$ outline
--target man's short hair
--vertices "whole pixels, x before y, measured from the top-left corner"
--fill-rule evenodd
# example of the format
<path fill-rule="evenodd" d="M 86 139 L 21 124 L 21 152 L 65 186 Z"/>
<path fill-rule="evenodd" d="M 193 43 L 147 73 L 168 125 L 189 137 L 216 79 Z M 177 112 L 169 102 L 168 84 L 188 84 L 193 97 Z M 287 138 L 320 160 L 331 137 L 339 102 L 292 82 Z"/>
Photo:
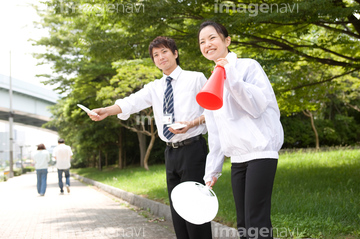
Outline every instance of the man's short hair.
<path fill-rule="evenodd" d="M 65 143 L 64 139 L 60 138 L 59 140 L 58 138 L 58 143 Z"/>
<path fill-rule="evenodd" d="M 180 67 L 179 52 L 176 45 L 174 40 L 170 38 L 161 36 L 158 36 L 150 43 L 149 48 L 149 53 L 152 60 L 154 61 L 153 56 L 153 48 L 159 48 L 163 47 L 167 48 L 171 50 L 174 55 L 176 50 L 177 52 L 178 50 L 178 57 L 176 58 L 176 62 Z"/>

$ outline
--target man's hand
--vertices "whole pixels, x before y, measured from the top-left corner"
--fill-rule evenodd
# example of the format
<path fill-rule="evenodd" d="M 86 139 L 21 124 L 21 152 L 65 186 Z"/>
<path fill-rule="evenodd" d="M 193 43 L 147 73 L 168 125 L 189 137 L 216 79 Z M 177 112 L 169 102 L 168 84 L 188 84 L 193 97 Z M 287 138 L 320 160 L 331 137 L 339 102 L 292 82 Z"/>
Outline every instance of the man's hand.
<path fill-rule="evenodd" d="M 179 129 L 176 130 L 169 127 L 169 131 L 175 134 L 183 134 L 187 132 L 188 130 L 201 124 L 204 124 L 205 122 L 205 117 L 206 116 L 202 115 L 192 121 L 188 122 L 190 121 L 175 122 L 178 123 L 184 124 L 187 125 L 183 128 Z"/>
<path fill-rule="evenodd" d="M 177 122 L 175 123 L 180 123 L 186 125 L 184 128 L 178 129 L 174 129 L 170 127 L 169 126 L 169 131 L 175 134 L 182 134 L 186 133 L 189 129 L 193 127 L 191 122 L 187 122 L 183 121 L 184 122 Z"/>
<path fill-rule="evenodd" d="M 97 115 L 93 115 L 89 113 L 88 114 L 89 117 L 94 121 L 100 121 L 104 119 L 108 116 L 109 116 L 108 112 L 107 112 L 106 108 L 99 108 L 91 110 L 96 113 L 97 113 Z"/>
<path fill-rule="evenodd" d="M 122 113 L 122 112 L 121 108 L 117 105 L 116 104 L 105 108 L 99 108 L 91 110 L 99 115 L 94 115 L 88 114 L 90 118 L 94 121 L 100 121 L 111 115 L 114 115 Z"/>

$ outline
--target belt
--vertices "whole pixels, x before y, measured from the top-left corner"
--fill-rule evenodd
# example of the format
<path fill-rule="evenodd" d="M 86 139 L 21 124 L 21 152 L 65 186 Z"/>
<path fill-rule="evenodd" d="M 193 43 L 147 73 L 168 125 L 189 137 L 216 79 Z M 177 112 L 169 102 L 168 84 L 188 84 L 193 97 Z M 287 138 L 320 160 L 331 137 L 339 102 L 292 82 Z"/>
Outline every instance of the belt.
<path fill-rule="evenodd" d="M 177 148 L 188 145 L 192 144 L 194 142 L 198 141 L 201 137 L 201 135 L 199 135 L 194 137 L 178 142 L 174 143 L 170 142 L 167 142 L 166 145 L 171 147 L 173 148 Z"/>

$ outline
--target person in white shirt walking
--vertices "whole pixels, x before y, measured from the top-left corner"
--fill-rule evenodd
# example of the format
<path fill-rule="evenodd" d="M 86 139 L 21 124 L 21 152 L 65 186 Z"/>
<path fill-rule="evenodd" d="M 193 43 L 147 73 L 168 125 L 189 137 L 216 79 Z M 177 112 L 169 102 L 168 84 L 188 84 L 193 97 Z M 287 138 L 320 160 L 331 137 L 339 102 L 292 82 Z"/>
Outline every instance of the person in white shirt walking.
<path fill-rule="evenodd" d="M 174 210 L 170 196 L 173 188 L 182 182 L 187 181 L 203 182 L 203 178 L 205 171 L 205 163 L 207 152 L 206 140 L 202 136 L 206 131 L 206 126 L 202 124 L 204 119 L 203 110 L 196 102 L 196 95 L 201 89 L 205 83 L 206 79 L 203 73 L 182 70 L 179 64 L 179 54 L 174 40 L 164 37 L 157 37 L 149 44 L 149 53 L 155 64 L 163 73 L 163 77 L 147 84 L 139 91 L 123 99 L 117 100 L 113 106 L 93 110 L 98 116 L 89 115 L 92 120 L 97 121 L 102 120 L 108 116 L 117 114 L 120 119 L 127 120 L 131 114 L 138 112 L 149 107 L 153 107 L 155 121 L 158 131 L 159 136 L 167 145 L 165 152 L 165 157 L 167 185 L 174 228 L 177 238 L 186 239 L 190 238 L 195 239 L 199 239 L 204 238 L 208 239 L 212 238 L 210 222 L 200 225 L 195 225 L 188 222 L 181 218 Z M 184 128 L 175 130 L 166 125 L 179 121 L 186 125 Z"/>
<path fill-rule="evenodd" d="M 55 147 L 53 153 L 53 157 L 55 158 L 56 162 L 56 167 L 58 171 L 58 184 L 60 188 L 60 193 L 63 194 L 64 192 L 63 187 L 64 187 L 62 178 L 64 173 L 65 175 L 65 185 L 68 193 L 70 193 L 70 169 L 71 165 L 70 161 L 73 154 L 70 146 L 66 145 L 64 139 L 59 139 L 58 142 L 58 146 Z"/>
<path fill-rule="evenodd" d="M 50 155 L 48 151 L 46 149 L 44 144 L 41 144 L 37 145 L 37 151 L 34 156 L 35 166 L 36 171 L 37 175 L 37 190 L 40 195 L 40 196 L 44 196 L 46 191 L 47 184 L 48 164 L 49 160 L 50 162 Z"/>
<path fill-rule="evenodd" d="M 283 143 L 283 130 L 280 120 L 280 113 L 273 89 L 264 71 L 257 61 L 250 59 L 238 59 L 236 54 L 228 50 L 231 40 L 225 27 L 215 22 L 208 21 L 201 24 L 198 34 L 200 49 L 204 57 L 215 62 L 217 66 L 225 67 L 226 79 L 224 83 L 223 102 L 222 108 L 213 111 L 205 110 L 205 119 L 208 130 L 210 151 L 207 158 L 204 180 L 207 185 L 212 187 L 217 181 L 216 175 L 221 172 L 225 156 L 230 157 L 232 165 L 231 172 L 232 189 L 235 202 L 237 217 L 237 227 L 241 238 L 264 238 L 272 238 L 272 227 L 270 218 L 272 189 L 278 161 L 278 153 Z"/>

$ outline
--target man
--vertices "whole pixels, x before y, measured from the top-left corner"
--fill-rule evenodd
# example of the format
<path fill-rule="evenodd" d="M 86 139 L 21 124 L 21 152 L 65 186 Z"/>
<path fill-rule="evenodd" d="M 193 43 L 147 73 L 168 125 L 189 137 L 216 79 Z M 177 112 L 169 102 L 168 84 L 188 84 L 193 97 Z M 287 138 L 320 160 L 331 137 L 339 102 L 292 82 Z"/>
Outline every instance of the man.
<path fill-rule="evenodd" d="M 56 167 L 58 170 L 58 182 L 60 189 L 60 193 L 63 194 L 63 192 L 64 194 L 62 177 L 63 173 L 65 174 L 66 182 L 66 188 L 68 193 L 70 193 L 70 174 L 69 170 L 71 165 L 70 162 L 71 158 L 73 154 L 71 149 L 70 146 L 65 145 L 65 143 L 64 139 L 59 139 L 58 142 L 58 146 L 54 148 L 53 155 L 54 159 L 55 157 L 56 163 Z"/>
<path fill-rule="evenodd" d="M 206 140 L 201 136 L 207 132 L 204 123 L 203 109 L 196 103 L 196 95 L 201 89 L 207 80 L 203 74 L 199 72 L 192 72 L 182 70 L 179 65 L 179 54 L 174 40 L 164 37 L 157 37 L 149 44 L 149 52 L 152 59 L 155 64 L 163 73 L 163 77 L 147 84 L 139 91 L 123 99 L 117 100 L 113 106 L 92 110 L 99 115 L 96 116 L 88 114 L 92 120 L 97 121 L 102 120 L 108 116 L 112 115 L 116 115 L 123 120 L 127 120 L 131 114 L 138 112 L 149 107 L 153 107 L 155 121 L 158 131 L 159 136 L 167 145 L 165 152 L 165 157 L 167 185 L 173 222 L 177 238 L 188 239 L 212 238 L 210 222 L 202 225 L 195 225 L 186 221 L 179 216 L 174 209 L 170 198 L 171 192 L 175 186 L 184 181 L 195 181 L 203 183 L 207 150 Z M 185 123 L 185 127 L 176 130 L 167 126 L 175 122 Z"/>

